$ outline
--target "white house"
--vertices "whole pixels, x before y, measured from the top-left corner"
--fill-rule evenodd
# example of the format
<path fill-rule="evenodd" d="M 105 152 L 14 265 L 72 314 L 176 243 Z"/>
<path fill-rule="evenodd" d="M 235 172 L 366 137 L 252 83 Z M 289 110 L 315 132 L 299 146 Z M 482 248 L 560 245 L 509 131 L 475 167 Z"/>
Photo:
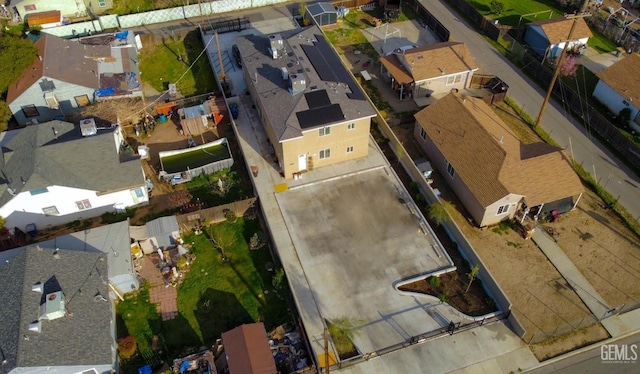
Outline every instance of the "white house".
<path fill-rule="evenodd" d="M 554 58 L 558 56 L 565 47 L 565 43 L 569 42 L 569 49 L 586 45 L 589 39 L 593 35 L 587 23 L 581 18 L 577 20 L 576 27 L 570 41 L 568 41 L 571 28 L 574 21 L 573 19 L 559 18 L 528 23 L 525 34 L 524 40 L 539 56 Z"/>
<path fill-rule="evenodd" d="M 620 60 L 614 64 L 597 74 L 599 80 L 592 95 L 613 113 L 618 115 L 622 109 L 626 108 L 630 109 L 630 125 L 635 131 L 640 132 L 640 56 L 637 54 L 631 54 Z"/>
<path fill-rule="evenodd" d="M 39 228 L 63 224 L 76 220 L 89 218 L 135 206 L 148 203 L 148 195 L 140 158 L 130 150 L 121 151 L 124 140 L 120 127 L 99 128 L 90 120 L 80 126 L 58 120 L 3 133 L 0 142 L 2 157 L 0 165 L 0 215 L 6 219 L 6 227 L 10 229 L 17 227 L 24 231 L 30 223 Z"/>
<path fill-rule="evenodd" d="M 100 14 L 113 6 L 113 0 L 11 0 L 10 7 L 14 13 L 16 15 L 23 19 L 28 18 L 28 14 L 38 13 L 48 11 L 60 11 L 63 17 L 74 18 L 87 16 L 90 11 L 95 14 Z"/>

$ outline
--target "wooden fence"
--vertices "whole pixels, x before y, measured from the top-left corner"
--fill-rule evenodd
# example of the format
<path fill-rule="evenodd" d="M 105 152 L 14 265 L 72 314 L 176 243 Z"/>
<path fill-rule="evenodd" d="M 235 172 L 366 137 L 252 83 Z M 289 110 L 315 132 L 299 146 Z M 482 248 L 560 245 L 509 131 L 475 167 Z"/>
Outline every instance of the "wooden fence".
<path fill-rule="evenodd" d="M 176 216 L 179 228 L 181 232 L 189 231 L 193 229 L 215 223 L 226 221 L 225 212 L 229 210 L 235 213 L 236 216 L 241 217 L 251 208 L 255 206 L 257 198 L 253 197 L 247 199 L 209 208 L 203 209 L 188 213 L 182 214 Z"/>

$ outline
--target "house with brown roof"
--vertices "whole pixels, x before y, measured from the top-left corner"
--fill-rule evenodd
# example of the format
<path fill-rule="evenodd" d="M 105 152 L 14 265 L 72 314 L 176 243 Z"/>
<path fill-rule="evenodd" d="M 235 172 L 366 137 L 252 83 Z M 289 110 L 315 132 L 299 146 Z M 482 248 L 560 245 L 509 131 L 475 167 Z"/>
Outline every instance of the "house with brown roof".
<path fill-rule="evenodd" d="M 465 44 L 456 42 L 444 42 L 419 47 L 398 49 L 380 58 L 382 73 L 391 79 L 391 88 L 398 93 L 400 99 L 426 97 L 438 97 L 446 95 L 453 89 L 461 90 L 470 87 L 472 75 L 478 68 L 474 58 Z"/>
<path fill-rule="evenodd" d="M 495 113 L 490 106 L 480 99 L 461 95 L 453 92 L 414 115 L 416 119 L 414 135 L 419 145 L 427 154 L 432 164 L 443 176 L 478 226 L 482 227 L 495 224 L 514 217 L 518 211 L 526 213 L 535 212 L 535 217 L 553 211 L 563 213 L 574 208 L 582 194 L 583 188 L 580 180 L 572 168 L 567 153 L 562 149 L 540 142 L 526 144 L 521 142 L 516 135 Z"/>
<path fill-rule="evenodd" d="M 137 63 L 137 50 L 132 32 L 125 31 L 120 33 L 97 35 L 69 40 L 46 34 L 33 44 L 38 52 L 38 57 L 34 63 L 23 72 L 21 76 L 8 87 L 6 101 L 19 124 L 23 125 L 39 123 L 59 118 L 78 108 L 104 98 L 127 97 L 135 97 L 143 95 Z"/>
<path fill-rule="evenodd" d="M 573 19 L 557 18 L 528 23 L 523 40 L 540 56 L 554 58 L 558 56 L 565 47 L 565 44 L 569 38 L 570 31 L 574 21 Z M 576 49 L 586 45 L 589 38 L 593 36 L 592 32 L 583 18 L 576 19 L 577 24 L 568 46 L 567 49 Z"/>
<path fill-rule="evenodd" d="M 277 168 L 286 179 L 301 177 L 317 168 L 364 157 L 368 154 L 370 119 L 377 114 L 352 75 L 343 64 L 340 58 L 317 26 L 312 26 L 269 35 L 252 35 L 240 36 L 236 40 L 240 55 L 246 85 L 269 139 Z"/>
<path fill-rule="evenodd" d="M 599 80 L 592 95 L 613 113 L 619 115 L 620 111 L 626 108 L 630 110 L 630 124 L 636 131 L 640 132 L 640 55 L 634 53 L 625 57 L 609 67 L 597 74 Z"/>
<path fill-rule="evenodd" d="M 222 341 L 227 361 L 229 374 L 276 374 L 277 372 L 275 361 L 270 348 L 265 328 L 262 322 L 245 324 L 228 331 L 222 334 Z"/>

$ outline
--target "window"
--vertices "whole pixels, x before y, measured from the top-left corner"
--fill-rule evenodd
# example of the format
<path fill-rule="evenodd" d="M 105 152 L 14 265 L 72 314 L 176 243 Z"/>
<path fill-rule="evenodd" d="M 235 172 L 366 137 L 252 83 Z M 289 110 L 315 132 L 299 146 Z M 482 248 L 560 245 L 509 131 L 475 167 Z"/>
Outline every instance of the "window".
<path fill-rule="evenodd" d="M 319 129 L 319 136 L 323 136 L 330 135 L 331 131 L 331 128 L 329 127 L 324 127 Z"/>
<path fill-rule="evenodd" d="M 52 206 L 43 208 L 42 209 L 45 215 L 59 215 L 59 213 L 56 207 L 57 206 Z"/>
<path fill-rule="evenodd" d="M 326 159 L 330 157 L 330 149 L 328 148 L 326 149 L 324 149 L 319 152 L 319 158 L 322 159 Z"/>
<path fill-rule="evenodd" d="M 352 146 L 348 146 L 346 150 L 347 153 L 352 153 L 354 149 L 354 147 Z"/>
<path fill-rule="evenodd" d="M 81 107 L 88 106 L 90 103 L 89 99 L 87 95 L 82 95 L 74 97 L 74 98 L 78 107 Z"/>
<path fill-rule="evenodd" d="M 447 163 L 447 173 L 452 177 L 454 177 L 455 173 L 455 169 L 453 167 L 450 163 Z"/>
<path fill-rule="evenodd" d="M 35 105 L 26 105 L 28 106 L 24 106 L 21 108 L 23 112 L 26 117 L 35 117 L 39 116 L 39 113 Z"/>
<path fill-rule="evenodd" d="M 106 0 L 98 0 L 99 7 L 106 7 Z"/>
<path fill-rule="evenodd" d="M 83 210 L 86 209 L 91 208 L 91 205 L 88 199 L 86 199 L 84 200 L 75 202 L 79 210 Z"/>
<path fill-rule="evenodd" d="M 36 5 L 34 4 L 30 4 L 32 5 L 25 5 L 24 7 L 25 11 L 35 11 L 36 9 Z"/>
<path fill-rule="evenodd" d="M 510 204 L 505 204 L 507 205 L 500 206 L 497 211 L 496 215 L 507 214 L 510 208 Z"/>
<path fill-rule="evenodd" d="M 446 85 L 451 85 L 456 84 L 461 82 L 462 78 L 462 74 L 457 74 L 455 75 L 454 75 L 447 77 Z"/>
<path fill-rule="evenodd" d="M 427 138 L 427 135 L 425 130 L 422 127 L 420 130 L 420 137 L 424 140 L 428 139 Z"/>
<path fill-rule="evenodd" d="M 355 128 L 355 123 L 350 123 L 349 125 L 348 123 L 347 130 L 354 130 Z"/>
<path fill-rule="evenodd" d="M 36 195 L 49 192 L 47 191 L 49 190 L 46 187 L 35 189 L 29 191 L 31 195 Z"/>

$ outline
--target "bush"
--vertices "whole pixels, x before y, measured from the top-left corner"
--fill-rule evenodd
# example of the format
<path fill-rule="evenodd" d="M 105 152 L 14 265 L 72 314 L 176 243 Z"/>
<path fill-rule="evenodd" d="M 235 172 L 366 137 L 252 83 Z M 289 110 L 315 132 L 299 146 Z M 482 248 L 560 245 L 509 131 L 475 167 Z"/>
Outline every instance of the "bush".
<path fill-rule="evenodd" d="M 233 223 L 236 221 L 237 217 L 235 213 L 231 210 L 228 209 L 224 211 L 225 218 L 229 223 Z"/>
<path fill-rule="evenodd" d="M 132 357 L 136 352 L 137 346 L 134 336 L 128 336 L 118 341 L 118 350 L 120 357 L 124 359 L 128 359 Z"/>
<path fill-rule="evenodd" d="M 428 283 L 433 287 L 435 288 L 440 287 L 441 283 L 439 277 L 435 276 L 430 276 L 428 279 Z"/>
<path fill-rule="evenodd" d="M 491 13 L 498 15 L 500 15 L 504 10 L 504 4 L 501 2 L 496 0 L 492 0 L 490 4 L 490 9 Z"/>

